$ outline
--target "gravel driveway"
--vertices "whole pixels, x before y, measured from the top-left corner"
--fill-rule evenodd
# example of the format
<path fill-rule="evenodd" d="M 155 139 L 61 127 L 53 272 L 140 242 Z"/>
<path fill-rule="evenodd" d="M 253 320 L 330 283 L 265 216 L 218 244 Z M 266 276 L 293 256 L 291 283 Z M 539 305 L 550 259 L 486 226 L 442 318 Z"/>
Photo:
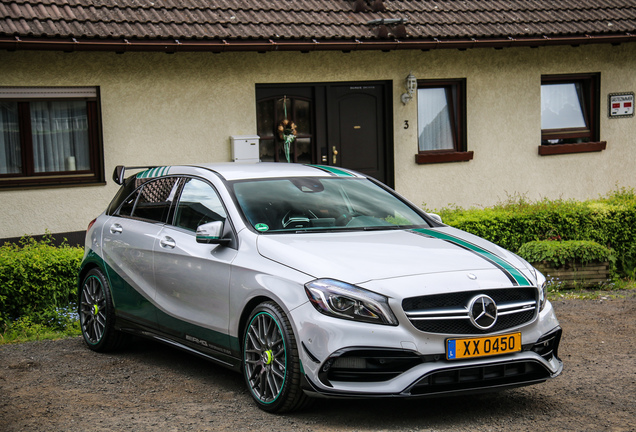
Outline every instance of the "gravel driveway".
<path fill-rule="evenodd" d="M 80 338 L 0 346 L 0 431 L 213 431 L 416 431 L 636 431 L 636 290 L 621 293 L 621 298 L 604 298 L 597 300 L 553 300 L 564 331 L 560 354 L 565 364 L 564 373 L 556 379 L 534 386 L 487 394 L 425 400 L 319 400 L 303 412 L 278 416 L 264 413 L 253 405 L 240 375 L 181 352 L 149 341 L 139 341 L 122 353 L 98 354 L 87 349 Z"/>

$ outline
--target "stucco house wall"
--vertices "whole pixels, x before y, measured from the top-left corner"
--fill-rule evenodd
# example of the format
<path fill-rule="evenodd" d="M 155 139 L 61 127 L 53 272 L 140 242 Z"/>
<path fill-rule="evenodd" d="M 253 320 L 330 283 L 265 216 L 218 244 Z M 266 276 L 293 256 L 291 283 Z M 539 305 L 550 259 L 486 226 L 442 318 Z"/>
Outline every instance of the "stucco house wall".
<path fill-rule="evenodd" d="M 609 119 L 607 115 L 607 94 L 636 90 L 636 44 L 561 47 L 419 51 L 274 53 L 130 53 L 122 54 L 91 52 L 68 53 L 28 51 L 0 52 L 0 86 L 98 86 L 100 91 L 105 169 L 107 185 L 40 189 L 0 190 L 0 238 L 81 230 L 106 207 L 117 187 L 109 177 L 116 165 L 154 165 L 230 161 L 230 135 L 254 135 L 256 128 L 255 85 L 267 83 L 306 83 L 387 80 L 393 81 L 395 188 L 415 203 L 433 209 L 452 204 L 463 206 L 487 206 L 516 193 L 532 198 L 594 198 L 618 186 L 635 187 L 636 118 Z M 538 156 L 541 131 L 540 104 L 541 74 L 601 72 L 601 104 L 600 139 L 608 142 L 606 151 L 552 156 Z M 416 165 L 414 156 L 417 152 L 417 103 L 401 104 L 404 80 L 410 72 L 419 79 L 467 78 L 467 142 L 475 158 L 468 162 Z M 405 120 L 412 126 L 404 130 Z"/>

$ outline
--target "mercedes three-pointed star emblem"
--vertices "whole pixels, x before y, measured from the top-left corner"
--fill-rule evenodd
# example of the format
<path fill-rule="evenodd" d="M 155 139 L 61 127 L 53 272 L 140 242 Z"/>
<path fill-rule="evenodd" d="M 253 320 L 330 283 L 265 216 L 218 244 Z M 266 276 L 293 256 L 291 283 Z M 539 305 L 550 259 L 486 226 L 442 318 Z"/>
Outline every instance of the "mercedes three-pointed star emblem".
<path fill-rule="evenodd" d="M 481 330 L 486 330 L 492 328 L 495 324 L 497 320 L 497 307 L 495 301 L 487 295 L 480 295 L 475 297 L 469 302 L 468 311 L 469 318 L 475 327 Z"/>

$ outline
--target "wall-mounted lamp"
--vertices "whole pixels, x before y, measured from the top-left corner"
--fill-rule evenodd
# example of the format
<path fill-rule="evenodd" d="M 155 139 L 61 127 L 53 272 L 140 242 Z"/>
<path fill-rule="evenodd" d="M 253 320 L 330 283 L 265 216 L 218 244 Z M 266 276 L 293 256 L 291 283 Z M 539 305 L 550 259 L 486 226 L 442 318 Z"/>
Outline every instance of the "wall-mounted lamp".
<path fill-rule="evenodd" d="M 417 89 L 417 80 L 415 76 L 411 73 L 405 78 L 405 87 L 407 91 L 401 95 L 401 99 L 402 103 L 406 105 L 406 104 L 412 100 Z"/>

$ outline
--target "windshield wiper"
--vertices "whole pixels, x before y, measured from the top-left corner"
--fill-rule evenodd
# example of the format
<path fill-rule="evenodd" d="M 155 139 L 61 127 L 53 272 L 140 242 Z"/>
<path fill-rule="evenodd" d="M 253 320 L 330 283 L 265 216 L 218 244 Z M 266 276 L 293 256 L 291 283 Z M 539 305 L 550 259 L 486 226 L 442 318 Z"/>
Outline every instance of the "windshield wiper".
<path fill-rule="evenodd" d="M 405 228 L 399 225 L 388 225 L 386 226 L 374 226 L 362 227 L 364 231 L 372 231 L 391 230 L 400 230 Z"/>

